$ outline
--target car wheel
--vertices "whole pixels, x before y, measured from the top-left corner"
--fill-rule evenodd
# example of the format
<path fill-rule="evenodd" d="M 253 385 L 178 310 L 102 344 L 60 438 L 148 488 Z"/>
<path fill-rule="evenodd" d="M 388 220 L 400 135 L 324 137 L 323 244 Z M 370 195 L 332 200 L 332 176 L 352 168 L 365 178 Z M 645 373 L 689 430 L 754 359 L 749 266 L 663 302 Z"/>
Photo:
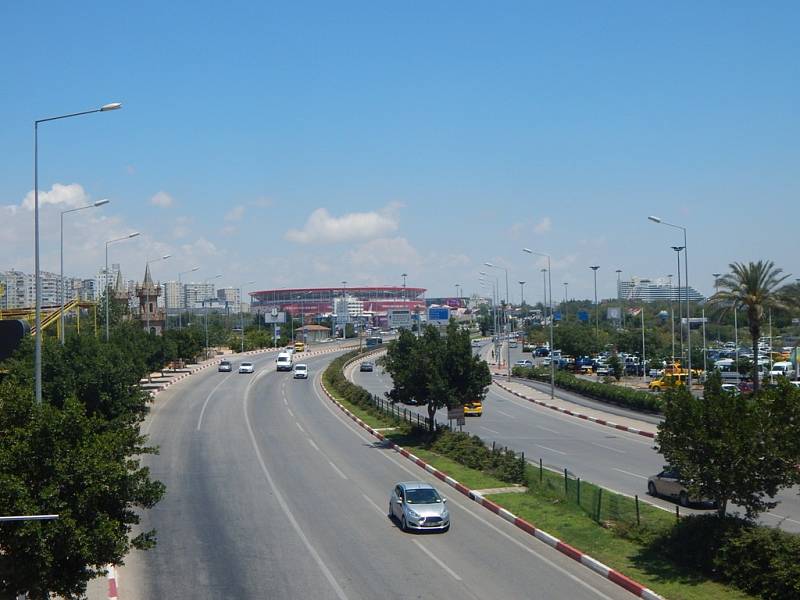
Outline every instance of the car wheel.
<path fill-rule="evenodd" d="M 401 530 L 405 532 L 408 531 L 408 528 L 405 516 L 403 516 L 401 520 Z"/>
<path fill-rule="evenodd" d="M 649 495 L 653 496 L 657 496 L 657 492 L 655 484 L 652 482 L 648 482 L 648 491 Z"/>
<path fill-rule="evenodd" d="M 681 491 L 678 498 L 680 506 L 687 507 L 689 506 L 689 500 L 688 495 L 686 491 Z"/>

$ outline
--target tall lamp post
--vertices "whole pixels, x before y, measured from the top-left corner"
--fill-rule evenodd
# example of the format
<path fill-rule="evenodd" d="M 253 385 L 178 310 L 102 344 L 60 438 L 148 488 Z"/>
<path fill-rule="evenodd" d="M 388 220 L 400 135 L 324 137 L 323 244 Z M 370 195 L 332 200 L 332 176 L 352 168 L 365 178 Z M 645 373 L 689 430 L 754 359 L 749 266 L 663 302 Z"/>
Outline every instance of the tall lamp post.
<path fill-rule="evenodd" d="M 714 276 L 714 281 L 715 295 L 718 294 L 719 290 L 719 278 L 721 277 L 722 273 L 712 273 L 713 278 Z M 718 328 L 718 335 L 720 332 L 720 328 L 722 327 Z"/>
<path fill-rule="evenodd" d="M 497 266 L 490 262 L 483 263 L 490 268 L 501 269 L 505 272 L 505 288 L 506 293 L 505 306 L 503 312 L 503 328 L 506 340 L 507 358 L 507 377 L 510 381 L 511 375 L 510 352 L 510 339 L 509 341 L 510 328 L 508 325 L 508 318 L 507 313 L 509 302 L 508 273 L 508 268 Z"/>
<path fill-rule="evenodd" d="M 244 353 L 244 321 L 243 300 L 244 286 L 253 284 L 256 280 L 251 280 L 240 286 L 239 290 L 240 294 L 240 300 L 239 304 L 241 337 L 241 352 Z"/>
<path fill-rule="evenodd" d="M 41 366 L 42 360 L 41 340 L 42 336 L 41 327 L 41 284 L 40 263 L 38 177 L 38 132 L 39 124 L 51 121 L 80 116 L 94 113 L 112 111 L 122 107 L 122 103 L 108 103 L 97 109 L 68 114 L 36 120 L 34 122 L 34 202 L 35 248 L 35 322 L 34 326 L 36 331 L 35 342 L 35 401 L 40 404 L 42 400 L 42 381 Z"/>
<path fill-rule="evenodd" d="M 172 256 L 170 254 L 166 254 L 159 258 L 146 261 L 146 266 L 155 262 L 168 259 Z M 149 336 L 150 332 L 150 325 L 149 327 L 150 319 L 150 310 L 147 310 L 146 329 Z M 166 314 L 165 316 L 165 327 L 166 325 Z"/>
<path fill-rule="evenodd" d="M 598 265 L 590 266 L 594 273 L 594 301 L 595 305 L 596 327 L 596 339 L 599 345 L 599 307 L 597 297 L 597 270 L 601 267 Z"/>
<path fill-rule="evenodd" d="M 106 241 L 105 246 L 105 295 L 105 338 L 107 343 L 109 340 L 109 316 L 110 294 L 110 287 L 108 279 L 108 247 L 110 244 L 140 236 L 139 232 L 134 232 L 124 236 Z"/>
<path fill-rule="evenodd" d="M 64 313 L 65 299 L 64 288 L 65 290 L 64 271 L 64 215 L 70 213 L 90 208 L 102 206 L 111 202 L 107 199 L 97 201 L 92 204 L 87 205 L 63 211 L 60 214 L 60 336 L 59 334 L 61 344 L 64 345 L 65 341 L 65 317 Z"/>
<path fill-rule="evenodd" d="M 682 230 L 684 241 L 684 279 L 686 306 L 687 328 L 688 373 L 688 386 L 691 390 L 692 380 L 692 366 L 691 327 L 691 319 L 689 299 L 688 258 L 687 233 L 686 227 L 667 222 L 658 217 L 653 216 L 649 216 L 648 219 L 656 223 L 665 225 L 677 229 Z"/>
<path fill-rule="evenodd" d="M 684 361 L 684 341 L 682 323 L 683 310 L 681 302 L 681 280 L 680 257 L 680 253 L 684 250 L 684 246 L 672 246 L 671 248 L 676 252 L 678 275 L 678 293 L 679 315 L 679 330 L 681 353 L 681 360 Z"/>
<path fill-rule="evenodd" d="M 521 300 L 520 305 L 522 306 L 524 303 L 524 287 L 525 281 L 519 281 L 520 286 Z"/>
<path fill-rule="evenodd" d="M 551 258 L 549 254 L 534 251 L 528 248 L 523 248 L 523 252 L 530 254 L 546 257 L 547 261 L 548 284 L 549 296 L 550 328 L 550 365 L 551 383 L 550 390 L 551 398 L 554 398 L 554 379 L 555 367 L 553 358 L 554 344 L 554 319 L 552 297 L 551 266 Z"/>
<path fill-rule="evenodd" d="M 564 288 L 564 320 L 566 323 L 567 319 L 567 314 L 568 292 L 568 282 L 563 282 Z"/>
<path fill-rule="evenodd" d="M 620 324 L 624 329 L 624 312 L 622 306 L 621 281 L 621 277 L 622 269 L 616 269 L 617 277 L 617 289 L 618 299 L 620 303 Z"/>
<path fill-rule="evenodd" d="M 205 320 L 204 318 L 205 338 L 205 356 L 207 360 L 208 358 L 209 339 L 208 332 L 208 307 L 203 306 L 205 308 L 204 312 Z M 213 277 L 205 279 L 204 284 L 203 293 L 207 295 L 207 286 L 209 281 L 221 278 L 222 274 L 218 274 Z M 212 298 L 204 298 L 203 304 L 205 305 L 206 299 L 210 302 Z"/>
<path fill-rule="evenodd" d="M 181 276 L 185 274 L 198 271 L 200 267 L 196 266 L 191 269 L 184 271 L 178 273 L 178 290 L 181 295 L 182 301 L 178 303 L 185 306 L 179 306 L 178 322 L 179 326 L 179 330 L 182 330 L 182 311 L 186 308 L 185 303 L 186 295 L 183 290 Z"/>

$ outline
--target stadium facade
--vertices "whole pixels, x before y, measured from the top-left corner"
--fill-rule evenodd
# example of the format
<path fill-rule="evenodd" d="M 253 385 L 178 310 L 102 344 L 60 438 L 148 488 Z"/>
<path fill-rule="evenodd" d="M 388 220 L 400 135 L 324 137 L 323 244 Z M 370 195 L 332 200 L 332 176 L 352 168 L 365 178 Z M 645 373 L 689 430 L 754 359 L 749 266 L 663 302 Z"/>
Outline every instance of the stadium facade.
<path fill-rule="evenodd" d="M 376 287 L 330 287 L 308 288 L 290 288 L 256 291 L 250 292 L 251 300 L 251 311 L 261 314 L 270 313 L 273 308 L 309 320 L 343 313 L 345 309 L 349 317 L 365 317 L 377 322 L 384 322 L 389 309 L 407 309 L 424 313 L 426 306 L 424 295 L 426 288 L 394 286 Z"/>
<path fill-rule="evenodd" d="M 644 302 L 672 301 L 685 300 L 687 295 L 690 302 L 703 302 L 706 298 L 692 287 L 675 286 L 666 278 L 652 280 L 647 278 L 632 277 L 629 281 L 620 281 L 618 287 L 618 300 L 640 300 Z"/>

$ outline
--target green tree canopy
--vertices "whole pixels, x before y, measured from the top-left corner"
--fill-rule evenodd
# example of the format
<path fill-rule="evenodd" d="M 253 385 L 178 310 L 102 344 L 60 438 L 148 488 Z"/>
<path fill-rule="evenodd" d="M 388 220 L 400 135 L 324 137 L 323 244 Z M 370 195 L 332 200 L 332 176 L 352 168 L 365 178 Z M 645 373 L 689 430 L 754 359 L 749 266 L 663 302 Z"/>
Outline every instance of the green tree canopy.
<path fill-rule="evenodd" d="M 392 401 L 414 404 L 426 404 L 431 430 L 436 411 L 441 408 L 458 406 L 470 401 L 483 400 L 492 379 L 487 364 L 472 352 L 469 332 L 458 326 L 452 319 L 443 337 L 436 326 L 427 325 L 419 338 L 408 330 L 402 330 L 397 339 L 389 343 L 383 367 L 393 377 L 394 387 L 387 395 Z"/>
<path fill-rule="evenodd" d="M 677 469 L 691 496 L 713 499 L 717 504 L 719 515 L 723 517 L 730 502 L 743 507 L 748 518 L 755 518 L 759 513 L 777 505 L 771 499 L 779 489 L 800 482 L 797 466 L 800 462 L 800 442 L 797 435 L 797 426 L 800 421 L 800 391 L 783 379 L 777 387 L 765 388 L 751 395 L 732 394 L 721 390 L 721 378 L 717 372 L 706 383 L 703 398 L 697 398 L 681 386 L 669 390 L 664 397 L 664 421 L 659 425 L 657 441 L 668 464 Z"/>

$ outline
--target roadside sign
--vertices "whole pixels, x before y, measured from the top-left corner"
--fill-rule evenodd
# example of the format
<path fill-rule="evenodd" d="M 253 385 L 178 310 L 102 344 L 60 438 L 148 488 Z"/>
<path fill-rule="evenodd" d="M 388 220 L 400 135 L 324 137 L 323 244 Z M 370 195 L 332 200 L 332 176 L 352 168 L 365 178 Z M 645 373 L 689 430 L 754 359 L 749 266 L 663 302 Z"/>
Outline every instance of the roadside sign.
<path fill-rule="evenodd" d="M 434 323 L 445 323 L 449 322 L 450 314 L 450 309 L 447 307 L 432 307 L 428 309 L 428 321 Z"/>
<path fill-rule="evenodd" d="M 588 322 L 589 320 L 589 315 L 588 311 L 582 310 L 581 310 L 577 312 L 577 317 L 579 321 L 584 322 Z"/>
<path fill-rule="evenodd" d="M 264 322 L 269 324 L 270 323 L 274 324 L 277 323 L 286 323 L 286 312 L 278 312 L 275 308 L 269 313 L 264 315 Z"/>
<path fill-rule="evenodd" d="M 391 329 L 410 328 L 412 324 L 412 315 L 410 309 L 393 309 L 388 311 L 388 327 Z"/>
<path fill-rule="evenodd" d="M 447 418 L 449 421 L 453 421 L 464 418 L 464 406 L 456 406 L 447 409 Z"/>

